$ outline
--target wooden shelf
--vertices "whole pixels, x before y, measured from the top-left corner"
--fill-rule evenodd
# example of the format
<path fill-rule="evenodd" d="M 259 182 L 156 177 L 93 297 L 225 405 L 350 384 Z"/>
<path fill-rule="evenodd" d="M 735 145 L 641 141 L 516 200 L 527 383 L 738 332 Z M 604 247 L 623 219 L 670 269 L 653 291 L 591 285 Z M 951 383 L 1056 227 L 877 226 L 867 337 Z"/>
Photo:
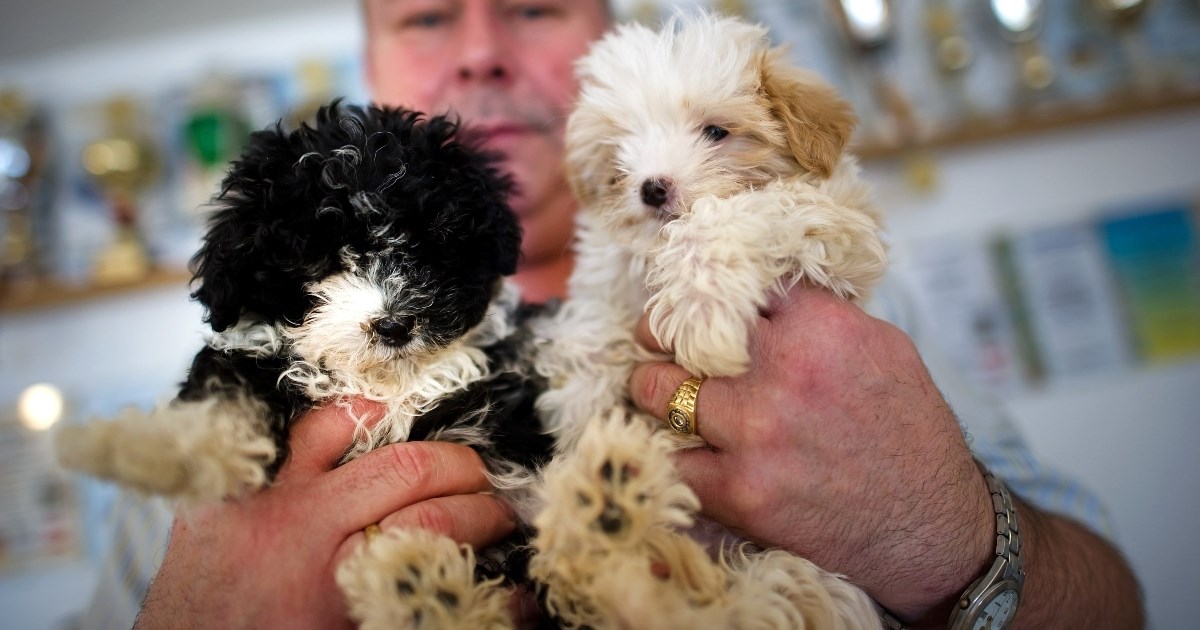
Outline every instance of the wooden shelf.
<path fill-rule="evenodd" d="M 933 150 L 977 145 L 1025 137 L 1040 133 L 1073 128 L 1101 122 L 1130 119 L 1191 108 L 1200 108 L 1200 91 L 1177 92 L 1142 98 L 1127 97 L 1098 103 L 1049 105 L 994 119 L 982 119 L 963 126 L 934 134 L 919 145 L 921 149 Z M 893 146 L 866 141 L 853 149 L 862 161 L 879 160 L 900 157 L 912 153 L 914 146 Z"/>
<path fill-rule="evenodd" d="M 145 279 L 132 283 L 101 286 L 69 284 L 59 281 L 42 281 L 24 284 L 16 283 L 0 287 L 0 315 L 66 306 L 134 292 L 158 288 L 173 287 L 185 288 L 191 279 L 191 274 L 185 270 L 171 269 L 153 270 Z"/>

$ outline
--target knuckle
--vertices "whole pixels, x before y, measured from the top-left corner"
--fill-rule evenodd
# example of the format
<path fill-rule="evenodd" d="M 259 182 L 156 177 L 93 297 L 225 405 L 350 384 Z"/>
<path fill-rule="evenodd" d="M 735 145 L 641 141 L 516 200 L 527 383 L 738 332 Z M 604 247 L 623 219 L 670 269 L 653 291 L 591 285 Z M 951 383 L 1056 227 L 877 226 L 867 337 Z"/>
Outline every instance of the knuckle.
<path fill-rule="evenodd" d="M 389 447 L 392 457 L 388 459 L 388 474 L 398 483 L 404 487 L 421 487 L 427 484 L 433 478 L 437 464 L 436 457 L 426 444 L 419 442 L 408 442 L 393 445 Z"/>
<path fill-rule="evenodd" d="M 785 435 L 788 428 L 774 414 L 750 414 L 739 421 L 739 438 L 747 446 L 753 449 L 774 443 L 779 440 L 781 435 Z"/>
<path fill-rule="evenodd" d="M 863 332 L 861 312 L 849 303 L 841 301 L 835 301 L 829 306 L 826 324 L 829 328 L 829 332 L 833 338 L 846 342 L 859 338 Z"/>
<path fill-rule="evenodd" d="M 734 510 L 742 522 L 753 523 L 760 522 L 769 512 L 774 501 L 774 489 L 770 483 L 759 484 L 757 491 L 736 493 L 732 496 Z"/>
<path fill-rule="evenodd" d="M 409 520 L 412 526 L 439 534 L 454 537 L 456 521 L 452 512 L 440 502 L 426 501 L 414 505 L 409 508 L 410 514 Z"/>

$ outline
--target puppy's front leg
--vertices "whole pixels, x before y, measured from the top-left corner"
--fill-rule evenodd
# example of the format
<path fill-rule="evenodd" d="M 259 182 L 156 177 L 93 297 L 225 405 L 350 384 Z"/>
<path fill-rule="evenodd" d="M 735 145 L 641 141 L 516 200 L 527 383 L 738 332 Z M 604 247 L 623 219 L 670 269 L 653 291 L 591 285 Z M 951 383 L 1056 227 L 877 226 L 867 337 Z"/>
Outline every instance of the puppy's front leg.
<path fill-rule="evenodd" d="M 213 501 L 259 489 L 267 483 L 286 439 L 285 426 L 300 402 L 277 387 L 280 359 L 205 348 L 195 357 L 190 373 L 175 401 L 150 413 L 129 409 L 111 421 L 96 421 L 80 426 L 63 427 L 54 438 L 58 459 L 63 466 L 110 480 L 135 490 L 190 501 Z"/>
<path fill-rule="evenodd" d="M 260 488 L 268 482 L 267 466 L 276 459 L 277 449 L 272 439 L 265 435 L 264 408 L 260 401 L 244 398 L 195 402 L 177 402 L 149 413 L 129 409 L 111 421 L 97 421 L 81 426 L 64 427 L 56 436 L 56 448 L 59 460 L 64 466 L 115 482 L 138 491 L 192 501 L 214 501 Z"/>
<path fill-rule="evenodd" d="M 670 456 L 675 447 L 664 432 L 654 430 L 648 421 L 618 408 L 587 422 L 577 448 L 554 459 L 544 471 L 540 504 L 544 507 L 534 520 L 538 533 L 532 544 L 537 552 L 529 563 L 530 576 L 546 587 L 545 602 L 549 611 L 569 627 L 674 627 L 674 624 L 656 623 L 651 619 L 688 606 L 690 601 L 710 599 L 722 587 L 718 571 L 703 549 L 679 530 L 691 525 L 699 504 L 694 493 L 679 479 Z M 662 591 L 663 577 L 654 573 L 658 563 L 679 590 Z M 646 593 L 660 592 L 663 596 L 646 600 Z M 666 596 L 673 604 L 664 608 Z"/>
<path fill-rule="evenodd" d="M 844 298 L 861 299 L 884 271 L 886 256 L 874 216 L 866 210 L 843 207 L 811 184 L 778 183 L 766 188 L 722 199 L 708 197 L 695 201 L 690 213 L 665 225 L 666 241 L 652 257 L 655 265 L 647 278 L 652 297 L 648 303 L 651 331 L 664 346 L 674 351 L 677 362 L 697 376 L 732 376 L 744 373 L 749 364 L 748 334 L 759 312 L 766 306 L 773 292 L 780 294 L 800 279 L 829 288 Z"/>

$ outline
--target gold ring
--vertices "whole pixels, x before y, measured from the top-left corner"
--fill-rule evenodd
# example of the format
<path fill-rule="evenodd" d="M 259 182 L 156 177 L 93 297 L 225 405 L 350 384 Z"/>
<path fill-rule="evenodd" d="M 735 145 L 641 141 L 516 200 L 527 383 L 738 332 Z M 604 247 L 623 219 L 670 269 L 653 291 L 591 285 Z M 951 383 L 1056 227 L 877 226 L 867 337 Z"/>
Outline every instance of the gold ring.
<path fill-rule="evenodd" d="M 369 525 L 362 530 L 367 544 L 369 544 L 377 537 L 382 534 L 382 530 L 379 524 L 375 523 Z"/>
<path fill-rule="evenodd" d="M 672 429 L 682 435 L 696 435 L 698 420 L 696 412 L 696 401 L 703 379 L 692 377 L 683 382 L 675 392 L 668 406 L 667 422 Z"/>

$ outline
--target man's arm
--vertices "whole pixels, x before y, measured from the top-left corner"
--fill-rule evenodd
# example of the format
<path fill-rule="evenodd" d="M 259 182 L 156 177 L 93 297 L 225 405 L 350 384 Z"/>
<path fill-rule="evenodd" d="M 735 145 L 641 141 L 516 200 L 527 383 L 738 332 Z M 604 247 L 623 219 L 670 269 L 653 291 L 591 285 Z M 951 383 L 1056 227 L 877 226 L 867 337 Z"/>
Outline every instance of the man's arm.
<path fill-rule="evenodd" d="M 911 340 L 903 332 L 820 289 L 798 286 L 761 317 L 751 338 L 751 370 L 740 377 L 705 381 L 697 403 L 700 432 L 712 447 L 679 454 L 680 472 L 698 494 L 708 515 L 757 541 L 796 552 L 830 570 L 846 574 L 901 619 L 921 626 L 944 627 L 952 604 L 991 563 L 996 532 L 990 494 L 953 412 L 938 390 Z M 1139 595 L 1125 562 L 1102 540 L 1027 507 L 1031 541 L 1027 542 L 1027 580 L 1019 621 L 1038 617 L 1057 602 L 1092 601 L 1100 627 L 1123 627 L 1129 611 L 1140 611 Z M 630 393 L 638 406 L 662 419 L 674 389 L 690 375 L 674 364 L 657 363 L 638 366 L 630 381 Z M 638 339 L 647 346 L 657 346 L 643 322 Z M 1075 628 L 1075 621 L 1059 614 L 1051 619 Z"/>
<path fill-rule="evenodd" d="M 1025 538 L 1026 581 L 1014 628 L 1140 628 L 1146 625 L 1140 590 L 1136 579 L 1120 552 L 1104 539 L 1072 520 L 1042 511 L 1017 499 Z"/>

